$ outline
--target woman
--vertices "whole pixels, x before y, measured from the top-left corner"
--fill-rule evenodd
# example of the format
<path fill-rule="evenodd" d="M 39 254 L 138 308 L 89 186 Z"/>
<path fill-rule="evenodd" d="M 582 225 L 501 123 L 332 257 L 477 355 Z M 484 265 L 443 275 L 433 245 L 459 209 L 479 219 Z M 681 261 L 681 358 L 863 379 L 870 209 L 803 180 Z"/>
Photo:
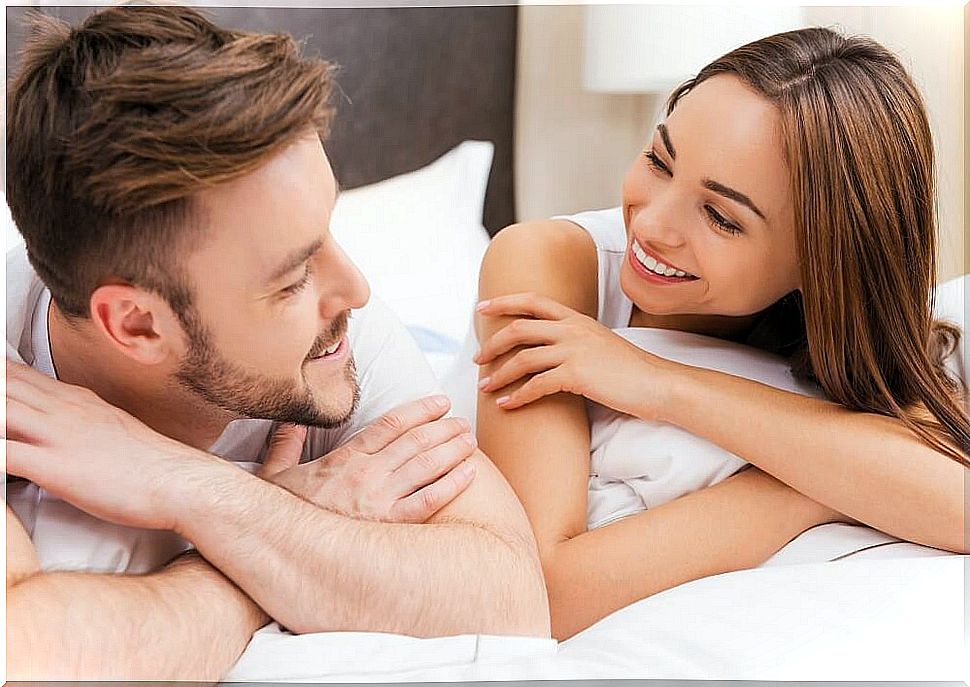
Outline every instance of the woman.
<path fill-rule="evenodd" d="M 671 95 L 665 119 L 622 183 L 622 215 L 591 215 L 519 225 L 499 233 L 484 260 L 476 325 L 480 347 L 479 444 L 505 474 L 523 502 L 536 533 L 548 586 L 554 636 L 564 639 L 624 605 L 693 578 L 758 565 L 801 532 L 821 522 L 859 521 L 898 537 L 947 550 L 965 552 L 963 505 L 970 427 L 958 383 L 947 376 L 942 362 L 955 346 L 960 331 L 931 317 L 936 264 L 932 141 L 921 97 L 896 57 L 868 38 L 845 38 L 827 29 L 805 29 L 758 40 L 713 62 Z M 739 455 L 754 466 L 710 487 L 588 532 L 585 526 L 590 439 L 584 398 L 643 419 L 667 421 Z M 800 396 L 722 373 L 677 364 L 642 351 L 609 330 L 624 326 L 674 329 L 746 342 L 789 355 L 794 372 L 818 383 L 828 400 Z"/>

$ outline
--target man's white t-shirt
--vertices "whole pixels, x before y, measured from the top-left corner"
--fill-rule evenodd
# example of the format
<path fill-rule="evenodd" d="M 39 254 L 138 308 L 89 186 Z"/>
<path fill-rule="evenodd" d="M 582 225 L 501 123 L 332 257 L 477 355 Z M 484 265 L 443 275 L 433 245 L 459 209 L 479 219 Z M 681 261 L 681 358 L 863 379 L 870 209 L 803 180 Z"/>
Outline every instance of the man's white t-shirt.
<path fill-rule="evenodd" d="M 157 569 L 190 546 L 174 533 L 125 527 L 94 518 L 29 482 L 14 480 L 7 483 L 7 501 L 22 522 L 36 549 L 43 569 L 139 573 Z M 347 336 L 354 356 L 361 393 L 357 411 L 346 424 L 334 429 L 311 428 L 304 450 L 304 460 L 325 455 L 395 406 L 439 391 L 435 377 L 411 336 L 391 311 L 374 296 L 365 307 L 352 313 Z M 30 366 L 56 379 L 47 328 L 50 293 L 29 264 L 23 245 L 7 252 L 6 309 L 7 358 Z M 252 471 L 262 460 L 274 422 L 267 420 L 242 419 L 231 422 L 208 451 Z"/>

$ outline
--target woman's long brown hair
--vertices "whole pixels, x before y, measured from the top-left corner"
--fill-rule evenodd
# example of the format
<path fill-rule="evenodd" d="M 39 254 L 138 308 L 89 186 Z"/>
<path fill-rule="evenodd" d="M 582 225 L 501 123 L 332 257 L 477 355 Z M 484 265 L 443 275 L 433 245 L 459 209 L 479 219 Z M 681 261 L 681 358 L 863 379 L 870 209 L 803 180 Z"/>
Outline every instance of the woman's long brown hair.
<path fill-rule="evenodd" d="M 898 418 L 931 447 L 969 466 L 970 433 L 965 386 L 948 375 L 944 363 L 959 343 L 960 329 L 932 317 L 936 267 L 936 210 L 932 138 L 922 99 L 906 70 L 892 53 L 868 37 L 845 37 L 823 27 L 780 33 L 745 45 L 712 62 L 672 93 L 667 106 L 668 115 L 687 92 L 712 76 L 731 73 L 775 105 L 780 111 L 793 197 L 795 231 L 802 287 L 765 312 L 761 331 L 770 331 L 776 348 L 790 354 L 796 374 L 816 381 L 831 399 L 849 408 Z"/>

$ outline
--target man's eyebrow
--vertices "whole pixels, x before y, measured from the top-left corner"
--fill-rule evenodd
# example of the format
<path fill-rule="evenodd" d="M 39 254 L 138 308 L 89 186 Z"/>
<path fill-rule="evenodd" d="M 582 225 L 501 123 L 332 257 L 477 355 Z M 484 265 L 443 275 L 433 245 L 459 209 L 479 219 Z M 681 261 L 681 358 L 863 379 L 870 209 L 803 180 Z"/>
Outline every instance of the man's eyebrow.
<path fill-rule="evenodd" d="M 267 280 L 268 284 L 274 282 L 280 279 L 306 261 L 319 250 L 323 243 L 323 239 L 317 239 L 307 246 L 294 251 L 276 268 Z"/>
<path fill-rule="evenodd" d="M 764 214 L 747 195 L 733 189 L 708 178 L 705 178 L 702 182 L 703 187 L 727 198 L 735 201 L 746 206 L 750 209 L 762 219 L 766 219 Z"/>
<path fill-rule="evenodd" d="M 665 125 L 661 122 L 657 127 L 664 145 L 672 159 L 676 159 L 676 152 L 670 138 L 669 133 Z"/>

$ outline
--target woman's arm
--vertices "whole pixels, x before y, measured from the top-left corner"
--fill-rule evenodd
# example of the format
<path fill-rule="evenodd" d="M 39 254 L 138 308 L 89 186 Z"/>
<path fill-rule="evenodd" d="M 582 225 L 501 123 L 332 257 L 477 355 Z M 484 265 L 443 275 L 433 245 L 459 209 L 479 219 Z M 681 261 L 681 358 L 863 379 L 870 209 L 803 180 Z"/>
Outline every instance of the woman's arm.
<path fill-rule="evenodd" d="M 500 327 L 508 323 L 508 315 L 529 316 L 510 325 L 484 343 L 478 362 L 491 362 L 486 392 L 502 391 L 495 402 L 507 409 L 521 409 L 563 389 L 643 419 L 667 421 L 741 456 L 797 490 L 852 518 L 908 540 L 966 553 L 964 486 L 968 469 L 926 445 L 895 418 L 852 411 L 834 403 L 808 398 L 735 376 L 664 360 L 633 346 L 582 311 L 568 306 L 539 292 L 508 295 L 480 304 L 480 312 Z M 528 375 L 533 375 L 524 385 L 508 386 Z M 509 357 L 515 346 L 528 348 Z"/>
<path fill-rule="evenodd" d="M 509 480 L 524 506 L 537 537 L 549 594 L 554 637 L 566 638 L 625 605 L 681 583 L 708 575 L 755 566 L 807 528 L 837 518 L 836 514 L 756 470 L 749 469 L 716 486 L 590 532 L 586 532 L 590 438 L 584 398 L 567 394 L 550 395 L 510 413 L 496 406 L 492 394 L 479 397 L 478 428 L 480 445 Z M 483 264 L 480 289 L 482 299 L 522 291 L 540 292 L 595 318 L 597 297 L 595 248 L 586 233 L 568 222 L 546 222 L 507 228 L 493 241 Z M 486 340 L 512 318 L 477 318 L 479 340 Z M 483 377 L 509 357 L 510 353 L 483 367 Z"/>
<path fill-rule="evenodd" d="M 900 538 L 961 553 L 968 553 L 965 492 L 968 469 L 924 444 L 896 419 L 874 414 L 850 411 L 839 405 L 782 391 L 753 381 L 705 369 L 680 366 L 667 385 L 671 400 L 661 408 L 644 410 L 735 453 L 799 491 L 855 519 Z"/>

